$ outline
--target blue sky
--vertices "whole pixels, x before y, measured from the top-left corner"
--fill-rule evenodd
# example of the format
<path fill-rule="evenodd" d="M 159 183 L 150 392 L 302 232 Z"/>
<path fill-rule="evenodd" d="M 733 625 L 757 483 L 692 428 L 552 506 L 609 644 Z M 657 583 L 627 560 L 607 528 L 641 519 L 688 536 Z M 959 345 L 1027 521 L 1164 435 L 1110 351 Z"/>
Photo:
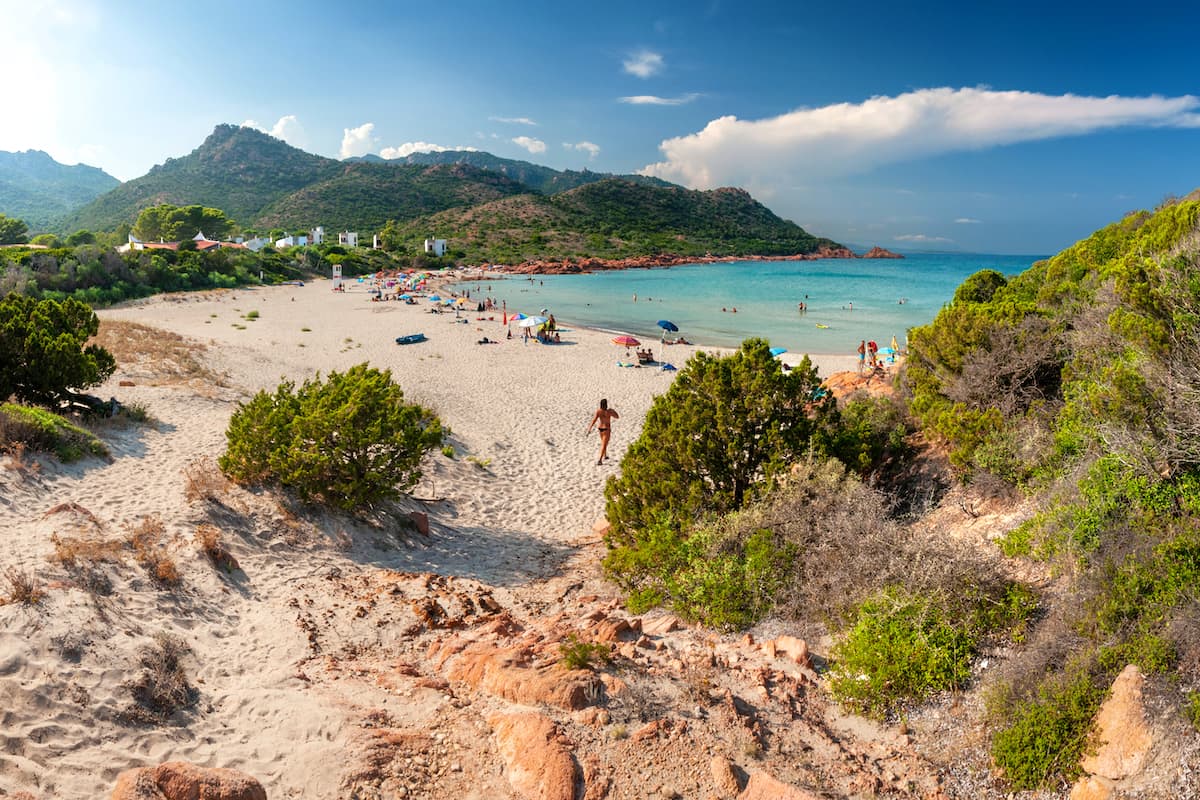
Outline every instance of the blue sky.
<path fill-rule="evenodd" d="M 1193 63 L 1200 8 L 1195 2 L 1097 3 L 694 2 L 525 3 L 253 2 L 174 3 L 90 0 L 0 0 L 6 31 L 0 69 L 21 85 L 0 119 L 0 150 L 43 149 L 64 163 L 89 162 L 124 180 L 196 147 L 217 123 L 253 124 L 304 149 L 332 157 L 464 146 L 556 167 L 653 174 L 695 188 L 742 185 L 775 211 L 817 234 L 864 245 L 1022 253 L 1052 253 L 1134 208 L 1152 208 L 1167 196 L 1200 187 L 1200 72 Z"/>

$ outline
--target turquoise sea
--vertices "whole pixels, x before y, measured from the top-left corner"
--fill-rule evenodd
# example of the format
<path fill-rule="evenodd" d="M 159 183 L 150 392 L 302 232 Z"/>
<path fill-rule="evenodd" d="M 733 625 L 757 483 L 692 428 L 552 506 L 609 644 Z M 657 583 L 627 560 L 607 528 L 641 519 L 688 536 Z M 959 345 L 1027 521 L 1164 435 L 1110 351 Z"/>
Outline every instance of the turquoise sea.
<path fill-rule="evenodd" d="M 617 270 L 578 275 L 515 276 L 465 284 L 474 298 L 488 295 L 507 302 L 509 311 L 535 314 L 546 307 L 563 326 L 580 325 L 657 341 L 661 335 L 657 320 L 671 320 L 688 340 L 699 345 L 737 347 L 746 337 L 759 336 L 794 353 L 853 353 L 861 339 L 873 339 L 886 347 L 894 334 L 902 346 L 908 329 L 930 322 L 966 277 L 985 267 L 1013 276 L 1045 256 L 938 254 L 907 254 L 904 259 L 875 259 L 721 263 L 685 265 L 668 268 Z M 799 302 L 808 303 L 807 313 L 798 312 Z"/>

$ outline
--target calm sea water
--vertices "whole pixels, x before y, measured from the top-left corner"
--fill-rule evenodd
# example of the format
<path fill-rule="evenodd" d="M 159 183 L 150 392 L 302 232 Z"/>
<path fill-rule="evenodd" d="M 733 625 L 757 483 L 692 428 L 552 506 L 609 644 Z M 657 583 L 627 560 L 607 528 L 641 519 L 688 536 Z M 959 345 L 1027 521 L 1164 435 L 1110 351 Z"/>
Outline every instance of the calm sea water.
<path fill-rule="evenodd" d="M 794 353 L 853 353 L 861 339 L 873 339 L 886 346 L 894 334 L 902 345 L 908 329 L 930 322 L 966 276 L 986 267 L 1013 276 L 1044 256 L 965 254 L 910 254 L 904 260 L 876 259 L 722 263 L 677 266 L 666 269 L 618 270 L 581 275 L 515 276 L 466 285 L 475 297 L 491 296 L 507 301 L 509 310 L 533 314 L 547 307 L 562 325 L 580 325 L 655 340 L 660 337 L 659 319 L 671 320 L 689 341 L 702 345 L 737 347 L 746 337 L 759 336 Z M 808 304 L 808 312 L 799 313 L 797 303 Z"/>

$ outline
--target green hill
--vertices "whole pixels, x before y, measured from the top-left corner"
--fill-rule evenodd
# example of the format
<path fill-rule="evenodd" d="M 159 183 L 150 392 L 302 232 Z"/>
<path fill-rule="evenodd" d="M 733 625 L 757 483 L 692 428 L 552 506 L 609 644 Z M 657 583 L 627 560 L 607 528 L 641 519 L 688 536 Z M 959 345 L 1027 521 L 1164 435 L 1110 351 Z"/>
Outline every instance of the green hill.
<path fill-rule="evenodd" d="M 270 205 L 251 221 L 259 228 L 293 227 L 320 223 L 332 229 L 380 230 L 389 219 L 408 219 L 454 207 L 475 205 L 527 192 L 528 188 L 500 174 L 461 164 L 426 166 L 360 162 L 343 165 L 338 174 L 285 196 Z"/>
<path fill-rule="evenodd" d="M 452 250 L 464 252 L 466 260 L 511 263 L 535 258 L 552 259 L 583 257 L 620 258 L 649 254 L 706 255 L 789 255 L 813 252 L 823 247 L 840 247 L 834 241 L 813 236 L 795 224 L 780 218 L 741 189 L 689 190 L 673 186 L 657 186 L 609 178 L 550 196 L 530 194 L 496 201 L 480 206 L 445 211 L 398 225 L 401 238 L 413 246 L 431 233 L 448 240 Z"/>
<path fill-rule="evenodd" d="M 0 213 L 24 220 L 33 233 L 49 230 L 65 216 L 119 185 L 118 180 L 97 168 L 81 164 L 72 166 L 61 164 L 42 151 L 29 150 L 22 152 L 0 152 Z"/>
<path fill-rule="evenodd" d="M 239 224 L 246 225 L 271 204 L 296 191 L 338 175 L 346 166 L 335 160 L 307 153 L 254 129 L 220 124 L 199 147 L 188 155 L 154 167 L 144 176 L 123 184 L 67 217 L 60 227 L 64 229 L 112 230 L 122 223 L 132 223 L 142 208 L 161 203 L 180 205 L 198 204 L 221 209 Z M 318 224 L 304 220 L 298 224 Z"/>
<path fill-rule="evenodd" d="M 500 173 L 538 193 L 553 194 L 614 177 L 637 183 L 664 187 L 672 185 L 660 179 L 636 175 L 613 175 L 589 171 L 559 170 L 525 161 L 503 158 L 481 151 L 452 150 L 450 151 L 415 153 L 396 159 L 387 160 L 372 155 L 349 160 L 367 161 L 375 163 L 422 165 L 453 164 L 464 164 L 481 169 Z"/>

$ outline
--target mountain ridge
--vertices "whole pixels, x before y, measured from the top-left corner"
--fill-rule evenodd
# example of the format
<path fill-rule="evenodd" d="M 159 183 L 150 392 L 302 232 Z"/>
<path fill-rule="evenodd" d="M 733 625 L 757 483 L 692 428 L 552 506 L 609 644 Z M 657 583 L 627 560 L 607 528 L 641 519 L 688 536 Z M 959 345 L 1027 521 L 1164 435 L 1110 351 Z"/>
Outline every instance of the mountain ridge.
<path fill-rule="evenodd" d="M 47 230 L 73 211 L 120 184 L 119 180 L 97 167 L 84 164 L 68 165 L 60 163 L 43 150 L 30 150 L 21 151 L 0 151 L 0 213 L 23 220 L 35 232 Z"/>

